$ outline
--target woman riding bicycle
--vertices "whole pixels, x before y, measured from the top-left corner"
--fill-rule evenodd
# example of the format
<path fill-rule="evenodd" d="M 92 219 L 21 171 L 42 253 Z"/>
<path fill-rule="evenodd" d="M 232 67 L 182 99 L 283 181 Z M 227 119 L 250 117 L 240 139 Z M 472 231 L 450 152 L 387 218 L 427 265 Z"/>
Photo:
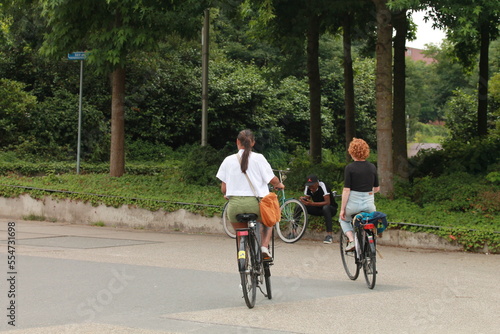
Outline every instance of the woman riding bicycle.
<path fill-rule="evenodd" d="M 353 138 L 349 146 L 348 151 L 354 161 L 345 167 L 344 186 L 342 194 L 342 202 L 339 217 L 339 221 L 343 231 L 349 240 L 349 244 L 346 248 L 347 251 L 355 249 L 353 229 L 351 222 L 352 215 L 362 212 L 371 212 L 376 211 L 374 200 L 374 194 L 380 190 L 376 167 L 371 163 L 366 161 L 370 153 L 370 149 L 367 143 L 363 139 Z"/>
<path fill-rule="evenodd" d="M 246 173 L 252 183 L 258 197 L 262 198 L 269 193 L 268 183 L 272 184 L 276 189 L 282 189 L 285 187 L 274 174 L 270 165 L 263 155 L 252 151 L 255 141 L 253 133 L 247 129 L 241 131 L 238 136 L 236 142 L 238 149 L 238 153 L 226 157 L 219 168 L 216 177 L 222 181 L 221 186 L 221 190 L 225 198 L 229 200 L 228 209 L 227 211 L 229 220 L 232 224 L 234 229 L 242 228 L 246 228 L 248 224 L 237 222 L 236 215 L 240 213 L 254 213 L 258 215 L 258 221 L 260 217 L 259 203 L 245 175 Z M 268 248 L 272 233 L 272 229 L 262 224 L 262 252 L 264 257 L 271 257 Z"/>

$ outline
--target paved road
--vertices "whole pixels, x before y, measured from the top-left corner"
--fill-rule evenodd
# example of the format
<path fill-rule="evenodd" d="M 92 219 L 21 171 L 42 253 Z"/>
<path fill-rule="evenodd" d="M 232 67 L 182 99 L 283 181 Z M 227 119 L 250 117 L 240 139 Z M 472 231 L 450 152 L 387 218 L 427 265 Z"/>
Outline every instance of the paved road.
<path fill-rule="evenodd" d="M 268 300 L 258 293 L 256 307 L 248 310 L 241 296 L 235 258 L 234 241 L 224 236 L 155 233 L 143 230 L 119 229 L 44 222 L 15 221 L 15 275 L 8 267 L 8 221 L 0 219 L 0 267 L 3 272 L 0 288 L 0 330 L 9 333 L 240 333 L 498 333 L 500 322 L 500 293 L 498 287 L 500 275 L 500 256 L 468 253 L 431 251 L 379 246 L 377 286 L 369 291 L 362 276 L 356 281 L 350 281 L 343 270 L 337 244 L 325 245 L 319 242 L 303 240 L 291 245 L 277 242 L 275 264 L 272 268 L 273 300 Z M 15 298 L 8 297 L 10 291 L 15 291 Z M 15 311 L 7 310 L 14 301 Z M 8 325 L 13 317 L 16 327 Z"/>

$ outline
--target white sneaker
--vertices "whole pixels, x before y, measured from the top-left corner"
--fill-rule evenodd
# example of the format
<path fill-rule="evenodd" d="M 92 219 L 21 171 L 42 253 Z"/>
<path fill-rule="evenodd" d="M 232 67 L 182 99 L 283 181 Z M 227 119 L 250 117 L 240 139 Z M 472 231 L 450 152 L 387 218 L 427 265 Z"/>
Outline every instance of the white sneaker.
<path fill-rule="evenodd" d="M 261 249 L 261 250 L 263 257 L 264 258 L 268 257 L 269 259 L 271 256 L 271 255 L 267 247 L 262 246 Z"/>
<path fill-rule="evenodd" d="M 345 251 L 353 251 L 355 249 L 355 245 L 354 241 L 350 241 L 347 246 L 346 245 Z"/>

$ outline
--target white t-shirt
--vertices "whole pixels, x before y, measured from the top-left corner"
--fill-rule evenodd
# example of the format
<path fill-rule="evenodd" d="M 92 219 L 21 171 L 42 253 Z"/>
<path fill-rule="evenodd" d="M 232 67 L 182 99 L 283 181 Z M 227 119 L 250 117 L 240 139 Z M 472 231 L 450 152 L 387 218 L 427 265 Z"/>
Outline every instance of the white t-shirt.
<path fill-rule="evenodd" d="M 225 158 L 220 167 L 216 175 L 217 178 L 226 183 L 226 196 L 255 196 L 245 175 L 241 172 L 241 168 L 239 160 L 236 153 Z M 248 168 L 246 172 L 252 183 L 257 194 L 257 196 L 262 197 L 266 196 L 269 192 L 268 184 L 275 176 L 270 165 L 262 154 L 251 152 L 249 156 Z M 239 150 L 238 154 L 241 158 L 244 150 Z"/>

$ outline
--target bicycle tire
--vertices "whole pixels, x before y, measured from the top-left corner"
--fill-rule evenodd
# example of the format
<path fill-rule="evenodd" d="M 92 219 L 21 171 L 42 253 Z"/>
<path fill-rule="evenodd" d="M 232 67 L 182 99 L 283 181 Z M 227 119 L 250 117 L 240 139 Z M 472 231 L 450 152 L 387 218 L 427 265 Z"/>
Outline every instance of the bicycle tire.
<path fill-rule="evenodd" d="M 265 262 L 263 263 L 264 269 L 264 274 L 266 289 L 267 297 L 268 299 L 272 299 L 271 277 L 270 267 L 269 263 L 265 263 Z"/>
<path fill-rule="evenodd" d="M 360 270 L 360 266 L 359 262 L 357 258 L 356 250 L 350 251 L 345 250 L 347 245 L 349 241 L 346 235 L 341 231 L 340 236 L 340 251 L 343 265 L 347 275 L 351 280 L 355 280 L 358 278 Z"/>
<path fill-rule="evenodd" d="M 231 223 L 227 217 L 227 211 L 228 203 L 230 202 L 226 202 L 223 208 L 222 217 L 222 224 L 225 232 L 230 238 L 235 239 L 236 237 L 236 233 Z"/>
<path fill-rule="evenodd" d="M 281 240 L 287 243 L 294 243 L 300 240 L 303 236 L 306 230 L 308 221 L 307 210 L 303 204 L 299 200 L 295 199 L 290 199 L 285 201 L 281 207 L 281 220 L 276 226 L 277 232 Z"/>
<path fill-rule="evenodd" d="M 366 283 L 369 289 L 373 289 L 375 285 L 377 272 L 376 269 L 376 253 L 369 244 L 368 235 L 365 235 L 364 247 L 364 251 L 363 268 Z"/>
<path fill-rule="evenodd" d="M 255 263 L 256 261 L 256 256 L 253 247 L 250 246 L 250 241 L 248 237 L 245 237 L 243 241 L 242 241 L 244 249 L 245 254 L 241 254 L 241 250 L 237 253 L 240 260 L 243 255 L 245 260 L 243 268 L 244 270 L 240 272 L 241 282 L 242 289 L 245 302 L 248 308 L 253 308 L 255 304 L 256 297 L 257 279 L 257 275 Z"/>

